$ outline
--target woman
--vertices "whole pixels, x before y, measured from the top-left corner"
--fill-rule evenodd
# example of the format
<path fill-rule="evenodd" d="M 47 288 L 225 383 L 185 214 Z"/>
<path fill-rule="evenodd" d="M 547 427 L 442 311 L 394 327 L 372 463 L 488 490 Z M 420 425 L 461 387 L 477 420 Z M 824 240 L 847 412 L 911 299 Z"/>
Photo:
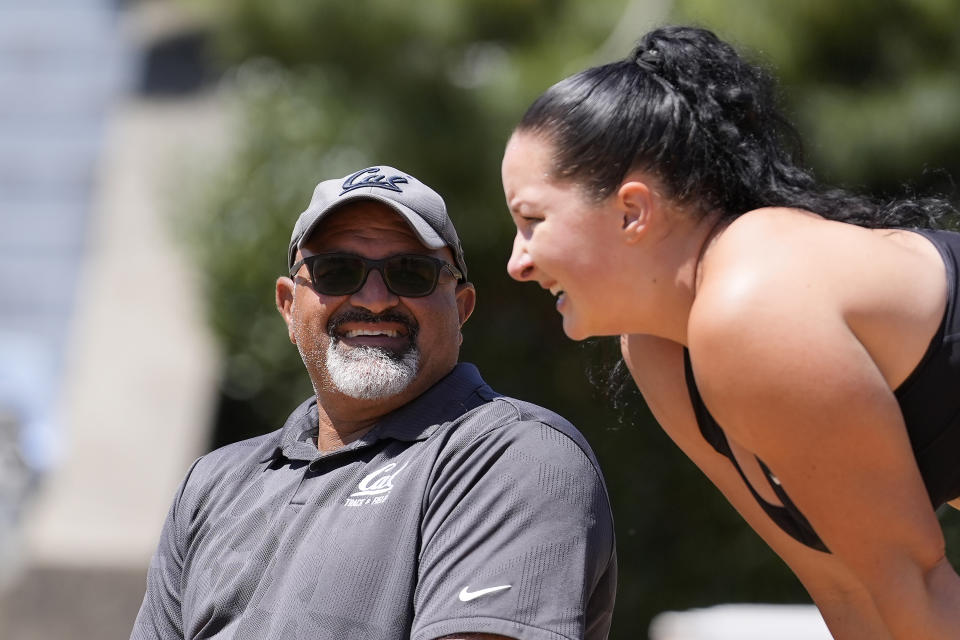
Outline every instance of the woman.
<path fill-rule="evenodd" d="M 502 167 L 505 195 L 518 232 L 507 270 L 516 280 L 536 282 L 555 295 L 565 331 L 570 338 L 619 334 L 626 364 L 660 425 L 802 580 L 836 638 L 960 639 L 960 579 L 947 560 L 934 507 L 960 497 L 960 235 L 929 229 L 951 207 L 938 199 L 883 203 L 822 187 L 791 158 L 791 130 L 775 107 L 771 80 L 707 30 L 670 26 L 647 34 L 628 59 L 583 71 L 551 87 L 529 108 L 507 145 Z"/>

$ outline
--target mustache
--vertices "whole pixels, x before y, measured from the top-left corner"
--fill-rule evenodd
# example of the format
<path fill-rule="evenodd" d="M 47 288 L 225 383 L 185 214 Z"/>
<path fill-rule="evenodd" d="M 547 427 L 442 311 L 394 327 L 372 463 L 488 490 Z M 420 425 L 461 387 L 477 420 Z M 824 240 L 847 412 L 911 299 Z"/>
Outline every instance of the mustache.
<path fill-rule="evenodd" d="M 378 314 L 358 309 L 342 311 L 329 319 L 326 332 L 333 337 L 343 324 L 350 322 L 374 323 L 383 322 L 390 322 L 403 325 L 407 330 L 408 336 L 412 343 L 415 339 L 418 331 L 418 325 L 415 320 L 395 311 L 388 311 Z"/>

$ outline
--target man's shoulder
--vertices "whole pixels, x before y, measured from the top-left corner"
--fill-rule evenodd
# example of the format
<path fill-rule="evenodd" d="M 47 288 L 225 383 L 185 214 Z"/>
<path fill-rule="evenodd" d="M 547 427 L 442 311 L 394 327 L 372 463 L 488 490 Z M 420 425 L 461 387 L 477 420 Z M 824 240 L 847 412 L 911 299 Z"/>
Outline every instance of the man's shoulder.
<path fill-rule="evenodd" d="M 521 447 L 535 447 L 544 454 L 555 448 L 556 455 L 565 451 L 581 453 L 595 467 L 599 468 L 594 452 L 581 432 L 569 421 L 554 411 L 534 403 L 503 395 L 496 395 L 487 402 L 466 413 L 455 430 L 455 439 L 476 441 L 483 440 L 505 442 L 510 446 Z"/>
<path fill-rule="evenodd" d="M 241 474 L 274 456 L 281 445 L 282 428 L 276 431 L 224 445 L 205 454 L 197 459 L 189 473 L 190 484 L 209 481 L 221 477 L 228 473 L 232 475 Z"/>
<path fill-rule="evenodd" d="M 492 399 L 492 401 L 505 403 L 515 412 L 517 421 L 534 421 L 569 430 L 579 433 L 575 427 L 567 420 L 557 413 L 545 407 L 530 402 L 507 396 L 500 395 Z"/>
<path fill-rule="evenodd" d="M 282 452 L 285 443 L 289 443 L 295 435 L 316 424 L 316 401 L 314 396 L 305 400 L 293 410 L 281 428 L 268 433 L 224 445 L 206 454 L 197 460 L 191 472 L 191 476 L 202 472 L 218 474 L 223 470 L 231 470 L 235 473 L 244 473 L 246 469 L 257 468 L 261 464 L 278 457 Z"/>

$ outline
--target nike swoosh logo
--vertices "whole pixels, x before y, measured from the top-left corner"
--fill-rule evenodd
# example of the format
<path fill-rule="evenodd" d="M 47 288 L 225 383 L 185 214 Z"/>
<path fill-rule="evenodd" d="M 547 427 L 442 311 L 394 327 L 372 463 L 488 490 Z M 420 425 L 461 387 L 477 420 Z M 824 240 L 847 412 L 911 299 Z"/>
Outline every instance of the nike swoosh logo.
<path fill-rule="evenodd" d="M 463 602 L 468 602 L 487 594 L 511 588 L 512 585 L 502 585 L 481 589 L 470 592 L 468 585 L 462 589 L 459 594 L 459 600 Z"/>

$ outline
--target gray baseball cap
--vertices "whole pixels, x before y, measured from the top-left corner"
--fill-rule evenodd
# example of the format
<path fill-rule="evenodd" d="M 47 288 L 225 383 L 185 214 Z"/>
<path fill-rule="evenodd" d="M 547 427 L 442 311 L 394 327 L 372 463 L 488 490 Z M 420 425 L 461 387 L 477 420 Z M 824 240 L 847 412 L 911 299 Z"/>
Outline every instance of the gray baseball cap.
<path fill-rule="evenodd" d="M 403 217 L 423 244 L 430 249 L 438 249 L 447 246 L 453 253 L 456 265 L 466 278 L 467 270 L 461 243 L 442 197 L 432 189 L 409 174 L 385 165 L 380 165 L 362 169 L 342 178 L 323 181 L 317 185 L 307 209 L 300 215 L 295 225 L 288 249 L 288 268 L 292 268 L 297 251 L 305 240 L 309 238 L 322 219 L 344 204 L 360 200 L 373 200 L 387 205 Z"/>

